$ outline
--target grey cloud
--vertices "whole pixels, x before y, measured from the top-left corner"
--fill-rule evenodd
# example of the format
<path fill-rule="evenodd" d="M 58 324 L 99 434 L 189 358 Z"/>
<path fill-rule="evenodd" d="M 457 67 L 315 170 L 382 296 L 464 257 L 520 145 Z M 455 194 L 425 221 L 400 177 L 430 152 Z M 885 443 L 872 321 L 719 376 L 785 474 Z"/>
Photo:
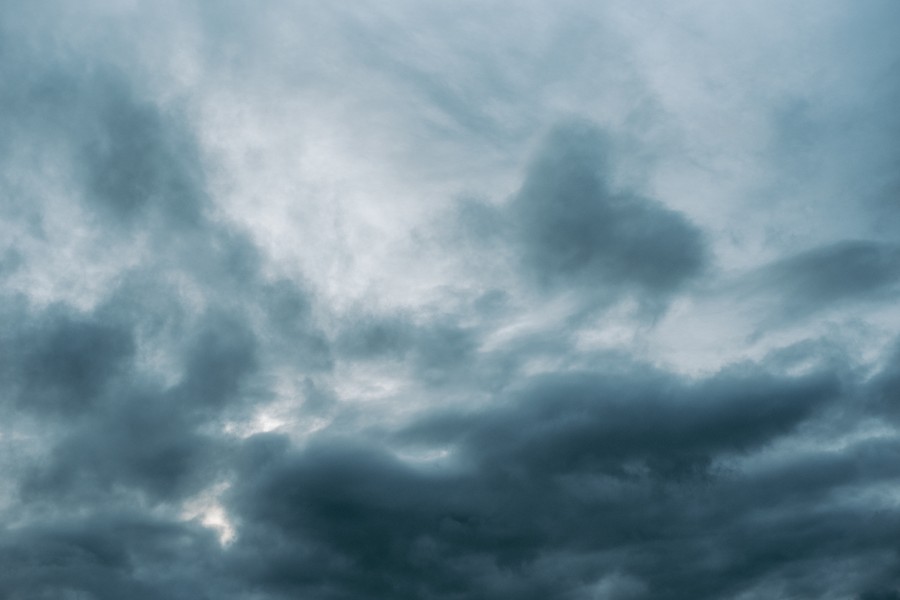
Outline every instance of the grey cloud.
<path fill-rule="evenodd" d="M 102 516 L 83 519 L 51 520 L 42 524 L 4 531 L 3 541 L 0 545 L 0 593 L 9 599 L 91 598 L 106 600 L 125 597 L 138 599 L 165 598 L 221 598 L 220 578 L 211 563 L 218 552 L 218 544 L 209 532 L 197 526 L 153 518 L 144 514 L 115 511 Z"/>
<path fill-rule="evenodd" d="M 21 253 L 10 247 L 9 249 L 5 250 L 0 258 L 0 278 L 17 270 L 22 265 L 23 259 Z"/>
<path fill-rule="evenodd" d="M 870 241 L 846 241 L 819 247 L 779 261 L 764 268 L 758 276 L 758 281 L 784 298 L 786 312 L 791 316 L 814 311 L 843 301 L 888 299 L 900 280 L 900 248 L 895 245 Z"/>
<path fill-rule="evenodd" d="M 312 320 L 306 293 L 289 281 L 266 281 L 257 251 L 245 235 L 203 217 L 178 239 L 169 230 L 146 227 L 155 250 L 155 259 L 123 274 L 121 281 L 93 311 L 85 315 L 57 306 L 40 312 L 24 307 L 5 316 L 13 334 L 4 340 L 4 381 L 17 395 L 17 403 L 45 421 L 46 452 L 36 463 L 19 465 L 25 476 L 18 484 L 21 500 L 38 507 L 64 500 L 73 506 L 98 507 L 124 501 L 135 494 L 151 504 L 178 501 L 203 490 L 226 471 L 223 462 L 229 443 L 217 432 L 225 418 L 250 414 L 254 402 L 269 399 L 263 369 L 283 361 L 301 372 L 328 369 L 329 348 Z M 190 282 L 207 306 L 202 310 L 188 302 L 172 279 Z M 147 351 L 164 356 L 163 373 L 155 372 L 144 364 Z M 48 422 L 53 413 L 69 418 L 67 425 Z M 159 194 L 169 193 L 163 184 Z"/>
<path fill-rule="evenodd" d="M 189 123 L 172 107 L 164 107 L 154 99 L 141 95 L 141 91 L 121 69 L 102 59 L 90 59 L 79 55 L 65 56 L 33 49 L 13 55 L 17 60 L 4 61 L 5 73 L 19 81 L 14 91 L 8 92 L 3 108 L 9 123 L 9 139 L 31 153 L 37 162 L 52 163 L 70 170 L 73 178 L 83 185 L 82 197 L 97 215 L 110 218 L 121 224 L 133 224 L 139 219 L 160 219 L 169 227 L 195 227 L 208 203 L 201 157 Z"/>
<path fill-rule="evenodd" d="M 657 63 L 656 45 L 686 49 L 676 62 L 717 47 L 723 32 L 679 8 L 653 18 L 646 9 L 526 6 L 521 12 L 408 3 L 361 10 L 274 3 L 261 10 L 225 3 L 134 5 L 90 1 L 78 9 L 13 2 L 0 11 L 0 75 L 15 83 L 0 90 L 0 238 L 0 352 L 0 552 L 0 596 L 17 600 L 52 598 L 453 599 L 483 598 L 642 599 L 807 598 L 885 600 L 898 597 L 900 520 L 895 495 L 900 385 L 896 348 L 869 360 L 804 318 L 822 310 L 865 321 L 864 307 L 888 307 L 898 289 L 900 253 L 890 232 L 830 232 L 804 253 L 784 243 L 770 263 L 740 281 L 738 292 L 760 299 L 776 336 L 800 322 L 816 330 L 778 350 L 729 341 L 722 354 L 763 359 L 727 365 L 727 357 L 685 375 L 680 358 L 692 352 L 692 340 L 660 340 L 649 325 L 679 294 L 692 293 L 671 317 L 697 317 L 695 302 L 725 275 L 708 267 L 741 223 L 706 220 L 679 185 L 738 207 L 747 189 L 685 173 L 646 174 L 659 199 L 644 196 L 632 183 L 646 158 L 672 147 L 633 148 L 652 137 L 633 117 L 659 95 L 659 119 L 688 119 L 680 104 L 724 99 L 744 88 L 713 68 L 702 77 Z M 796 171 L 794 180 L 769 171 L 786 203 L 825 166 L 836 165 L 837 140 L 848 139 L 847 164 L 823 179 L 840 194 L 858 185 L 864 202 L 891 195 L 895 117 L 874 131 L 897 87 L 888 80 L 853 134 L 838 117 L 858 106 L 839 93 L 823 104 L 808 94 L 786 111 L 776 88 L 755 90 L 759 114 L 781 114 L 768 156 Z M 333 252 L 349 256 L 314 273 L 270 255 L 244 225 L 317 258 Z M 399 249 L 397 238 L 439 241 L 416 258 L 390 255 L 434 280 L 394 277 L 378 248 Z M 253 196 L 228 205 L 214 193 L 230 183 L 221 170 L 271 161 L 279 166 L 234 191 Z M 492 195 L 492 202 L 465 199 L 423 231 L 416 215 L 393 214 L 413 201 L 450 203 L 455 194 Z M 326 201 L 335 203 L 336 235 L 306 238 L 301 221 Z M 684 147 L 691 160 L 746 137 L 723 121 L 723 136 Z M 65 290 L 69 267 L 97 280 L 78 291 Z M 365 276 L 341 268 L 373 244 Z M 624 299 L 640 305 L 619 324 L 612 307 Z M 517 166 L 529 143 L 551 124 L 528 163 Z M 288 236 L 265 229 L 273 215 L 287 221 Z M 859 82 L 876 80 L 893 46 Z M 860 43 L 849 61 L 861 67 L 871 47 Z M 269 215 L 268 194 L 291 206 Z M 271 136 L 272 114 L 293 120 Z M 690 217 L 661 202 L 670 191 Z M 751 63 L 724 61 L 729 71 L 755 70 Z M 208 123 L 223 126 L 210 153 Z M 833 202 L 821 212 L 842 230 Z M 709 173 L 739 178 L 714 160 Z M 851 28 L 872 20 L 870 6 Z M 739 53 L 756 58 L 755 41 Z M 235 535 L 223 544 L 219 524 Z"/>
<path fill-rule="evenodd" d="M 188 125 L 173 115 L 166 114 L 149 102 L 138 100 L 120 76 L 99 76 L 88 83 L 90 111 L 97 116 L 86 124 L 87 133 L 76 150 L 84 167 L 88 199 L 119 219 L 135 219 L 151 207 L 159 206 L 168 223 L 196 225 L 206 199 L 203 187 L 203 174 L 198 151 L 190 133 L 185 133 Z"/>
<path fill-rule="evenodd" d="M 721 470 L 713 465 L 726 457 L 756 452 L 822 412 L 842 392 L 828 376 L 781 380 L 759 372 L 727 373 L 696 385 L 640 371 L 600 377 L 572 375 L 531 382 L 505 405 L 446 417 L 428 416 L 400 434 L 405 446 L 455 447 L 447 462 L 406 463 L 385 452 L 378 442 L 322 435 L 301 450 L 271 435 L 248 439 L 245 473 L 230 500 L 247 536 L 236 544 L 234 557 L 255 583 L 285 596 L 351 598 L 370 593 L 412 598 L 580 596 L 587 583 L 620 571 L 639 581 L 635 597 L 718 598 L 774 582 L 787 582 L 816 596 L 827 590 L 815 581 L 828 565 L 864 551 L 890 557 L 890 531 L 897 531 L 897 519 L 859 530 L 856 510 L 821 503 L 821 521 L 811 518 L 797 493 L 814 496 L 889 478 L 889 455 L 867 472 L 853 470 L 854 458 L 817 456 L 789 468 L 824 475 L 817 483 L 798 481 L 791 471 L 765 471 L 762 476 Z M 846 584 L 848 590 L 878 576 L 879 566 Z M 770 511 L 765 527 L 756 522 L 759 509 Z M 853 531 L 857 536 L 843 544 L 837 542 Z M 555 571 L 554 559 L 567 566 Z"/>
<path fill-rule="evenodd" d="M 416 380 L 431 384 L 442 384 L 457 379 L 465 368 L 470 367 L 475 356 L 481 332 L 474 328 L 462 326 L 445 317 L 439 317 L 417 321 L 414 316 L 402 314 L 388 315 L 364 314 L 357 320 L 349 320 L 346 329 L 340 332 L 335 342 L 336 348 L 344 357 L 357 360 L 388 360 L 405 362 L 415 374 Z"/>
<path fill-rule="evenodd" d="M 183 302 L 177 289 L 148 272 L 131 272 L 117 291 L 91 314 L 72 316 L 57 308 L 34 314 L 9 315 L 10 322 L 17 318 L 24 321 L 19 344 L 12 338 L 5 346 L 6 355 L 17 358 L 7 369 L 7 383 L 20 391 L 20 403 L 46 418 L 51 407 L 61 414 L 79 417 L 55 434 L 47 459 L 29 467 L 21 489 L 24 498 L 45 502 L 64 497 L 75 503 L 101 503 L 123 492 L 142 494 L 152 502 L 177 500 L 198 492 L 225 472 L 228 442 L 214 433 L 225 417 L 245 415 L 254 408 L 252 403 L 269 395 L 261 380 L 261 360 L 273 361 L 272 353 L 301 370 L 320 371 L 329 351 L 310 319 L 307 297 L 289 282 L 264 283 L 252 269 L 239 295 L 219 300 L 212 296 L 213 307 L 197 316 Z M 136 350 L 137 341 L 169 356 L 177 382 L 168 385 L 156 374 L 145 372 Z M 257 300 L 268 318 L 257 331 L 249 308 Z M 213 290 L 228 285 L 228 279 L 212 278 Z M 201 278 L 215 272 L 202 269 Z"/>
<path fill-rule="evenodd" d="M 257 369 L 256 358 L 256 340 L 253 334 L 244 323 L 230 319 L 226 316 L 214 315 L 204 320 L 187 352 L 184 361 L 185 375 L 176 393 L 190 404 L 208 405 L 213 407 L 222 406 L 240 394 L 242 380 Z"/>
<path fill-rule="evenodd" d="M 780 381 L 762 373 L 727 373 L 698 385 L 688 385 L 646 366 L 623 375 L 612 373 L 578 373 L 537 378 L 515 394 L 516 402 L 487 414 L 432 416 L 406 433 L 414 438 L 448 444 L 461 439 L 476 461 L 484 459 L 501 467 L 512 457 L 523 459 L 524 467 L 557 474 L 587 470 L 621 476 L 634 469 L 675 476 L 696 474 L 708 468 L 713 458 L 725 453 L 751 450 L 792 429 L 839 392 L 838 382 L 822 377 L 796 381 Z"/>
<path fill-rule="evenodd" d="M 464 495 L 477 493 L 466 481 L 415 470 L 373 448 L 358 444 L 344 444 L 337 442 L 318 444 L 302 454 L 291 452 L 277 454 L 234 496 L 235 507 L 243 519 L 248 535 L 239 555 L 246 561 L 260 552 L 262 541 L 275 535 L 279 542 L 270 546 L 252 581 L 284 594 L 306 593 L 323 597 L 350 598 L 371 592 L 396 597 L 447 597 L 476 594 L 495 597 L 489 578 L 476 585 L 466 568 L 467 545 L 474 544 L 503 560 L 503 550 L 494 544 L 508 545 L 508 560 L 513 561 L 520 552 L 516 543 L 530 537 L 530 533 L 503 526 L 479 539 L 478 532 L 469 543 Z M 446 544 L 440 537 L 442 531 L 459 542 Z M 513 591 L 524 594 L 530 585 L 517 584 Z M 488 575 L 495 569 L 488 560 L 483 575 Z M 455 515 L 452 507 L 459 502 L 460 513 Z M 479 570 L 477 558 L 471 568 Z"/>
<path fill-rule="evenodd" d="M 574 284 L 598 289 L 602 293 L 616 294 L 620 288 L 635 288 L 649 294 L 668 295 L 699 273 L 705 262 L 705 250 L 701 232 L 682 216 L 652 200 L 616 190 L 611 180 L 613 144 L 602 130 L 587 122 L 575 121 L 558 126 L 549 134 L 529 167 L 524 183 L 511 202 L 510 211 L 523 254 L 524 265 L 542 285 Z"/>
<path fill-rule="evenodd" d="M 468 198 L 460 202 L 454 222 L 460 243 L 481 249 L 472 260 L 475 270 L 481 260 L 510 260 L 525 282 L 543 291 L 575 290 L 590 303 L 603 305 L 630 295 L 655 311 L 665 306 L 669 298 L 703 273 L 710 258 L 703 233 L 684 216 L 657 202 L 617 185 L 614 171 L 623 147 L 603 128 L 583 118 L 558 122 L 542 140 L 526 169 L 522 184 L 506 204 L 495 207 Z"/>
<path fill-rule="evenodd" d="M 264 258 L 246 233 L 215 215 L 207 192 L 208 174 L 194 128 L 184 112 L 141 85 L 140 76 L 117 67 L 117 58 L 84 47 L 68 56 L 51 46 L 25 43 L 21 34 L 12 34 L 8 41 L 17 51 L 3 58 L 3 73 L 21 75 L 19 86 L 3 93 L 12 143 L 5 147 L 4 181 L 17 180 L 23 189 L 40 199 L 41 186 L 12 172 L 21 147 L 75 187 L 68 200 L 83 199 L 84 218 L 66 225 L 98 251 L 107 246 L 140 256 L 138 265 L 127 265 L 103 291 L 92 309 L 77 309 L 60 304 L 44 309 L 24 299 L 3 311 L 4 331 L 0 344 L 5 401 L 14 399 L 13 426 L 28 435 L 30 450 L 15 467 L 20 479 L 12 484 L 22 505 L 16 520 L 24 522 L 67 505 L 89 515 L 130 503 L 169 508 L 198 492 L 224 473 L 228 442 L 220 430 L 226 418 L 244 417 L 273 396 L 268 387 L 269 369 L 288 363 L 301 374 L 329 369 L 329 345 L 314 322 L 308 291 L 298 284 L 265 276 Z M 46 246 L 64 242 L 26 221 L 42 221 L 53 204 L 37 202 L 26 209 L 26 195 L 10 214 L 23 222 L 19 235 Z M 23 253 L 18 270 L 28 273 L 33 257 Z M 5 301 L 16 298 L 3 290 Z"/>
<path fill-rule="evenodd" d="M 884 367 L 869 380 L 867 389 L 870 408 L 874 413 L 882 415 L 895 422 L 900 421 L 900 366 L 900 343 L 895 342 L 891 350 L 887 355 L 887 360 Z"/>
<path fill-rule="evenodd" d="M 899 17 L 896 6 L 886 1 L 857 6 L 837 2 L 833 5 L 843 13 L 842 26 L 828 31 L 809 31 L 818 46 L 835 50 L 822 71 L 780 91 L 768 102 L 760 104 L 771 130 L 762 158 L 767 164 L 759 179 L 767 180 L 764 195 L 755 199 L 756 203 L 773 208 L 775 217 L 767 231 L 775 243 L 806 237 L 822 242 L 821 232 L 828 232 L 827 238 L 872 237 L 896 242 L 900 186 L 897 175 L 900 164 L 900 147 L 897 143 L 900 121 L 894 108 L 900 99 L 897 49 L 890 24 Z"/>
<path fill-rule="evenodd" d="M 312 294 L 302 284 L 283 279 L 262 283 L 252 295 L 262 306 L 266 315 L 266 336 L 273 351 L 312 372 L 326 372 L 333 367 L 334 359 L 330 341 L 316 324 L 312 308 Z"/>
<path fill-rule="evenodd" d="M 876 310 L 889 306 L 900 289 L 900 246 L 889 242 L 866 240 L 843 240 L 819 246 L 794 254 L 790 254 L 741 275 L 720 289 L 725 291 L 722 296 L 730 305 L 752 310 L 757 322 L 756 336 L 779 331 L 783 327 L 813 323 L 816 317 L 837 315 L 848 310 Z"/>
<path fill-rule="evenodd" d="M 859 596 L 859 600 L 895 600 L 900 597 L 900 591 L 887 589 L 881 590 L 867 591 Z"/>
<path fill-rule="evenodd" d="M 73 427 L 56 443 L 47 462 L 34 467 L 22 484 L 22 497 L 32 502 L 40 500 L 57 502 L 65 498 L 71 503 L 101 503 L 124 491 L 142 493 L 152 502 L 181 498 L 199 491 L 214 480 L 217 452 L 221 451 L 221 442 L 214 437 L 200 433 L 193 422 L 185 420 L 178 405 L 151 394 L 143 396 L 135 395 L 122 405 L 95 417 L 89 422 Z"/>
<path fill-rule="evenodd" d="M 224 443 L 202 429 L 238 398 L 248 376 L 256 372 L 255 337 L 246 327 L 217 314 L 202 318 L 188 334 L 189 338 L 181 361 L 185 370 L 176 386 L 168 387 L 140 372 L 132 354 L 116 354 L 113 360 L 102 352 L 110 346 L 93 329 L 73 327 L 53 331 L 44 339 L 32 336 L 43 345 L 54 347 L 55 352 L 27 358 L 30 368 L 22 394 L 28 403 L 41 399 L 42 386 L 52 386 L 55 402 L 75 404 L 81 411 L 57 436 L 47 461 L 34 466 L 22 486 L 25 497 L 85 499 L 95 501 L 117 488 L 141 491 L 156 499 L 179 497 L 201 490 L 216 474 L 217 455 Z M 71 356 L 58 356 L 62 349 L 74 348 Z M 121 331 L 108 326 L 116 335 L 123 336 Z M 39 404 L 34 410 L 47 409 Z"/>
<path fill-rule="evenodd" d="M 442 381 L 459 378 L 464 368 L 470 364 L 473 359 L 477 344 L 476 333 L 456 324 L 436 322 L 422 331 L 418 341 L 414 365 L 420 378 L 426 381 Z"/>
<path fill-rule="evenodd" d="M 394 357 L 401 356 L 407 352 L 413 343 L 415 325 L 404 315 L 384 316 L 368 315 L 355 321 L 337 336 L 336 342 L 337 348 L 349 357 L 360 358 Z"/>
<path fill-rule="evenodd" d="M 38 318 L 25 320 L 25 325 L 17 331 L 9 329 L 2 348 L 4 379 L 8 389 L 17 390 L 18 403 L 28 410 L 39 412 L 74 414 L 91 409 L 111 380 L 125 370 L 135 351 L 135 342 L 130 331 L 87 315 L 72 314 L 60 307 L 54 307 Z"/>

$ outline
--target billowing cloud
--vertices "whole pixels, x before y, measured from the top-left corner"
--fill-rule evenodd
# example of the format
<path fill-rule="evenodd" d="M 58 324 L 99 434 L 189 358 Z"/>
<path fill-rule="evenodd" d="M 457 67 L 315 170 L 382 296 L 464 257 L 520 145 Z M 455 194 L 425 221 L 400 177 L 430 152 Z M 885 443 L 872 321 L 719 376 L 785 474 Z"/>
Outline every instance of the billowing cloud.
<path fill-rule="evenodd" d="M 847 488 L 890 482 L 897 441 L 860 441 L 843 451 L 779 452 L 771 458 L 758 458 L 760 451 L 790 438 L 801 425 L 823 420 L 843 390 L 828 374 L 778 380 L 757 371 L 728 373 L 698 384 L 636 369 L 631 372 L 537 378 L 495 408 L 427 417 L 398 433 L 405 451 L 445 448 L 442 457 L 412 463 L 384 450 L 379 441 L 323 436 L 301 450 L 292 450 L 288 441 L 267 435 L 248 440 L 242 486 L 231 500 L 249 535 L 232 550 L 258 582 L 285 595 L 308 594 L 353 598 L 375 590 L 381 595 L 426 598 L 563 595 L 590 598 L 591 588 L 626 574 L 634 583 L 622 597 L 719 598 L 767 585 L 783 590 L 805 589 L 808 595 L 824 595 L 837 585 L 849 590 L 889 574 L 897 523 L 891 519 L 859 530 L 857 519 L 866 509 L 848 502 Z M 827 574 L 832 565 L 853 560 L 861 552 L 874 561 L 850 580 L 836 581 Z M 866 462 L 865 473 L 853 467 L 860 459 Z M 814 502 L 816 514 L 805 513 Z M 848 534 L 854 541 L 837 542 Z"/>

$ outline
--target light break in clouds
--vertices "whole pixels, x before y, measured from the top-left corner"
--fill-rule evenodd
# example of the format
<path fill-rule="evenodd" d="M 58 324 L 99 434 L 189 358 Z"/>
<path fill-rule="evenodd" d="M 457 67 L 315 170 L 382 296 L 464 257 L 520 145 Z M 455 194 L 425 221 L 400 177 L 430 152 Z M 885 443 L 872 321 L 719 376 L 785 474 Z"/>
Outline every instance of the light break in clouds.
<path fill-rule="evenodd" d="M 900 3 L 875 0 L 414 2 L 7 0 L 0 8 L 0 489 L 0 597 L 15 600 L 549 599 L 576 600 L 898 600 L 900 591 Z"/>

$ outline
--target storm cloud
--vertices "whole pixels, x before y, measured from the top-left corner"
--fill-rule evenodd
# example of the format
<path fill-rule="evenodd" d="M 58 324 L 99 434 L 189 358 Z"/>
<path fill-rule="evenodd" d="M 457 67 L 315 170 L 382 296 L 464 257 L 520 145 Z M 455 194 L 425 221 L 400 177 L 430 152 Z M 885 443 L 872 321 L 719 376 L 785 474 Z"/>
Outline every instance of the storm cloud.
<path fill-rule="evenodd" d="M 524 2 L 514 10 L 492 3 L 393 2 L 329 7 L 318 3 L 162 2 L 154 5 L 94 0 L 82 4 L 6 2 L 0 15 L 0 166 L 0 539 L 0 596 L 16 600 L 60 598 L 359 599 L 780 599 L 883 600 L 900 596 L 900 311 L 900 239 L 896 229 L 898 15 L 894 3 L 649 3 Z"/>
<path fill-rule="evenodd" d="M 612 144 L 597 127 L 585 122 L 573 122 L 557 126 L 546 138 L 528 170 L 524 183 L 512 201 L 510 209 L 526 269 L 544 286 L 580 284 L 598 290 L 634 287 L 654 298 L 673 291 L 698 274 L 704 263 L 704 248 L 700 232 L 683 217 L 655 201 L 614 189 L 610 180 Z"/>

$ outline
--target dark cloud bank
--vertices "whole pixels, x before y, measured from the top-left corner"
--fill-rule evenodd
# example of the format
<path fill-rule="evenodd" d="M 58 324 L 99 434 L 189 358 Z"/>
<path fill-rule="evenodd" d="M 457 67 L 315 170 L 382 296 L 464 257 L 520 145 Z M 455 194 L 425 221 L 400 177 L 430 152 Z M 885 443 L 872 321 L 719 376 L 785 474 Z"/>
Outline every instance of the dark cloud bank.
<path fill-rule="evenodd" d="M 814 365 L 798 372 L 783 353 L 729 366 L 711 375 L 688 377 L 624 353 L 580 353 L 568 340 L 578 331 L 554 331 L 520 339 L 515 348 L 486 346 L 493 320 L 510 318 L 516 303 L 498 294 L 453 314 L 381 313 L 365 310 L 331 316 L 339 325 L 327 327 L 315 292 L 301 281 L 269 275 L 266 257 L 247 233 L 218 215 L 199 138 L 185 112 L 152 95 L 119 68 L 95 56 L 56 56 L 11 34 L 0 47 L 3 76 L 19 83 L 2 91 L 4 216 L 22 232 L 3 254 L 0 359 L 4 500 L 0 521 L 0 596 L 14 600 L 151 598 L 470 599 L 508 598 L 629 599 L 819 598 L 881 600 L 900 598 L 900 361 L 895 350 L 872 373 L 857 366 L 852 351 L 815 338 L 792 350 Z M 714 269 L 711 247 L 699 227 L 661 202 L 613 184 L 613 135 L 591 121 L 563 119 L 545 135 L 511 197 L 496 205 L 470 204 L 456 221 L 487 223 L 474 246 L 482 261 L 504 260 L 529 302 L 542 303 L 567 293 L 599 315 L 617 302 L 634 298 L 654 318 Z M 772 301 L 777 322 L 805 317 L 829 307 L 891 302 L 900 276 L 900 253 L 890 241 L 843 241 L 786 256 L 750 274 L 741 286 Z M 98 246 L 137 255 L 89 306 L 32 297 L 10 284 L 17 273 L 37 268 L 29 240 L 55 245 L 45 225 L 57 203 L 41 201 L 40 175 L 17 172 L 21 152 L 69 174 L 66 204 L 79 207 L 71 228 Z M 416 382 L 416 408 L 393 420 L 342 405 L 334 375 L 342 365 L 399 366 Z M 328 415 L 330 424 L 300 438 L 281 431 L 237 436 L 226 425 L 247 421 L 276 397 L 276 375 L 286 370 L 306 393 L 291 410 L 300 422 Z M 234 532 L 227 540 L 184 508 L 213 488 Z M 561 366 L 529 370 L 528 359 L 550 352 Z"/>

